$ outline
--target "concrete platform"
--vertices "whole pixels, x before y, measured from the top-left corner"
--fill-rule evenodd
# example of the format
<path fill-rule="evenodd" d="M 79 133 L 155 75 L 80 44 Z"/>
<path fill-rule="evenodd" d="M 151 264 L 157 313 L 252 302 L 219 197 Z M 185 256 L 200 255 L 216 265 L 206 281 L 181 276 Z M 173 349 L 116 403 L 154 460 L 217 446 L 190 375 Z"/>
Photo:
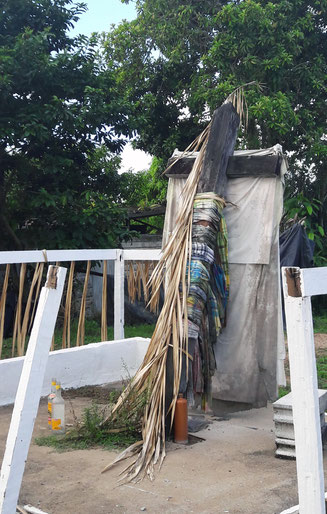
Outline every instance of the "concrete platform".
<path fill-rule="evenodd" d="M 292 394 L 291 392 L 273 403 L 273 416 L 275 427 L 276 456 L 283 458 L 294 459 L 296 458 L 295 447 L 295 441 L 293 420 L 292 407 Z M 320 419 L 321 426 L 322 438 L 324 439 L 326 434 L 327 426 L 325 422 L 325 412 L 327 408 L 327 390 L 318 389 L 319 397 Z"/>
<path fill-rule="evenodd" d="M 150 514 L 176 513 L 217 514 L 276 514 L 298 503 L 295 461 L 275 459 L 275 440 L 272 404 L 266 408 L 256 409 L 230 414 L 222 418 L 211 417 L 212 422 L 208 428 L 197 433 L 205 441 L 189 446 L 180 446 L 169 442 L 166 457 L 160 472 L 157 468 L 155 480 L 151 482 L 146 478 L 140 483 L 117 486 L 118 475 L 129 462 L 124 462 L 109 472 L 101 475 L 101 470 L 116 457 L 117 453 L 97 448 L 64 452 L 60 453 L 51 448 L 37 445 L 33 442 L 28 456 L 19 503 L 32 505 L 50 514 L 136 514 L 145 510 Z M 0 412 L 0 462 L 4 448 L 12 407 L 1 407 Z M 47 404 L 42 400 L 35 426 L 34 437 L 47 434 Z M 76 415 L 80 416 L 83 408 L 90 405 L 94 398 L 78 397 L 70 399 Z M 73 418 L 70 408 L 71 403 L 67 401 L 67 423 L 72 422 Z"/>

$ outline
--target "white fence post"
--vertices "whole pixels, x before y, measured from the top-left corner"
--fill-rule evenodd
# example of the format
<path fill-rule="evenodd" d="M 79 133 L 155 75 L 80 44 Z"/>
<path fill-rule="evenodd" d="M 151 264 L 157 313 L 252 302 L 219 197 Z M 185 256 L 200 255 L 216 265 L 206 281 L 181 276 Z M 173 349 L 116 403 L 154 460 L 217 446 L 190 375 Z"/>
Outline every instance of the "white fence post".
<path fill-rule="evenodd" d="M 124 251 L 120 249 L 117 249 L 114 272 L 114 340 L 124 339 L 124 277 Z"/>
<path fill-rule="evenodd" d="M 66 269 L 50 265 L 47 277 L 47 281 L 41 292 L 30 338 L 17 391 L 11 422 L 7 438 L 6 447 L 0 474 L 0 514 L 15 514 L 22 479 L 39 403 L 47 361 L 63 290 L 66 273 Z"/>
<path fill-rule="evenodd" d="M 291 382 L 293 419 L 295 438 L 296 456 L 299 502 L 299 513 L 304 514 L 325 514 L 324 482 L 321 433 L 319 410 L 318 388 L 311 306 L 311 298 L 303 295 L 305 290 L 303 274 L 299 268 L 282 268 L 288 343 Z"/>

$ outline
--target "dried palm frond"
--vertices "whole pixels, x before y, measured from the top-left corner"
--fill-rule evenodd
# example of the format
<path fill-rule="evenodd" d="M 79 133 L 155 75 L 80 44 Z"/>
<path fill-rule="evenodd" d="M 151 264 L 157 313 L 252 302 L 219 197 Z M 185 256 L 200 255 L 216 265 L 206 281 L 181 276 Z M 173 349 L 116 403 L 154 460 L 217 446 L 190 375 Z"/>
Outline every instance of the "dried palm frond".
<path fill-rule="evenodd" d="M 140 301 L 141 297 L 141 267 L 142 263 L 138 261 L 136 265 L 135 284 L 138 301 Z"/>
<path fill-rule="evenodd" d="M 30 288 L 28 297 L 25 309 L 23 321 L 21 331 L 21 345 L 24 353 L 25 344 L 28 328 L 28 324 L 30 317 L 30 313 L 32 302 L 34 290 L 35 286 L 39 283 L 40 277 L 42 278 L 43 269 L 43 265 L 41 263 L 37 263 L 35 269 L 32 281 Z"/>
<path fill-rule="evenodd" d="M 149 261 L 146 261 L 142 263 L 141 274 L 141 280 L 143 289 L 144 299 L 145 303 L 147 303 L 149 298 L 149 283 L 148 285 L 149 279 L 149 275 L 150 265 Z"/>
<path fill-rule="evenodd" d="M 91 265 L 91 261 L 87 261 L 87 265 L 85 277 L 82 297 L 78 324 L 76 340 L 76 346 L 80 346 L 84 345 L 85 335 L 85 321 L 86 301 L 88 284 L 90 275 Z"/>
<path fill-rule="evenodd" d="M 12 357 L 14 357 L 15 351 L 16 339 L 17 341 L 17 350 L 18 356 L 23 356 L 23 349 L 21 343 L 21 327 L 22 305 L 24 285 L 26 272 L 26 263 L 22 263 L 21 265 L 19 283 L 19 289 L 14 326 L 12 345 Z"/>
<path fill-rule="evenodd" d="M 1 357 L 3 342 L 4 327 L 5 311 L 6 305 L 7 291 L 9 279 L 10 269 L 10 264 L 7 264 L 6 267 L 5 276 L 2 291 L 0 302 L 0 359 L 2 358 Z"/>
<path fill-rule="evenodd" d="M 161 311 L 147 351 L 142 364 L 133 379 L 118 400 L 111 414 L 111 420 L 119 411 L 132 391 L 135 398 L 148 390 L 148 400 L 144 409 L 142 428 L 142 441 L 138 445 L 134 445 L 117 457 L 115 462 L 106 467 L 103 471 L 109 469 L 113 464 L 121 461 L 128 455 L 133 454 L 133 461 L 123 470 L 121 481 L 140 479 L 145 472 L 152 480 L 154 473 L 154 467 L 158 462 L 160 467 L 165 456 L 165 425 L 166 363 L 169 346 L 172 348 L 173 362 L 173 396 L 169 409 L 173 421 L 181 374 L 183 353 L 188 352 L 187 307 L 186 303 L 187 293 L 186 266 L 191 253 L 192 219 L 193 205 L 201 170 L 209 132 L 209 126 L 204 131 L 186 151 L 192 150 L 199 151 L 191 172 L 187 180 L 183 191 L 180 211 L 173 234 L 163 251 L 162 256 L 155 269 L 150 280 L 151 290 L 150 306 L 154 305 L 166 272 L 170 277 L 165 293 L 164 305 Z"/>
<path fill-rule="evenodd" d="M 33 323 L 36 307 L 37 306 L 40 292 L 42 281 L 44 267 L 44 263 L 42 262 L 40 263 L 39 264 L 39 273 L 34 300 L 34 303 L 31 316 L 30 318 L 29 329 L 30 331 Z"/>
<path fill-rule="evenodd" d="M 238 114 L 240 118 L 240 126 L 243 124 L 246 131 L 248 124 L 248 106 L 246 100 L 244 91 L 247 87 L 255 85 L 261 92 L 262 85 L 255 81 L 250 82 L 236 88 L 233 92 L 229 94 L 224 102 L 224 104 L 228 103 L 232 103 Z"/>
<path fill-rule="evenodd" d="M 75 263 L 73 260 L 70 265 L 69 277 L 68 280 L 66 294 L 66 298 L 64 316 L 63 330 L 62 343 L 62 348 L 70 348 L 70 344 L 71 340 L 70 338 L 71 318 L 71 311 L 72 297 Z"/>
<path fill-rule="evenodd" d="M 142 291 L 143 289 L 144 300 L 146 304 L 148 303 L 150 290 L 149 287 L 149 282 L 151 265 L 151 261 L 138 261 L 133 263 L 130 261 L 128 266 L 127 273 L 127 281 L 129 301 L 134 304 L 137 296 L 139 301 L 141 299 Z M 135 271 L 135 265 L 136 267 L 136 274 Z"/>
<path fill-rule="evenodd" d="M 129 300 L 131 303 L 135 303 L 136 295 L 136 280 L 134 268 L 132 260 L 131 262 L 130 260 L 129 265 L 127 283 Z"/>

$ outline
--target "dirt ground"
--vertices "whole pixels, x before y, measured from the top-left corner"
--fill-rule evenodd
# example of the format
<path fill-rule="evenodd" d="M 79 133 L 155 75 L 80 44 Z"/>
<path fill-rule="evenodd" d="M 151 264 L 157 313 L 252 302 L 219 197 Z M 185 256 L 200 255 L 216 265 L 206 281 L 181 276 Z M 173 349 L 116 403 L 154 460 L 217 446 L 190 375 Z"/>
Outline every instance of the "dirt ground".
<path fill-rule="evenodd" d="M 32 441 L 26 465 L 19 501 L 19 505 L 30 504 L 50 514 L 130 514 L 145 511 L 153 514 L 190 512 L 205 514 L 278 514 L 283 510 L 298 503 L 297 498 L 296 468 L 295 461 L 276 459 L 274 455 L 275 449 L 272 404 L 265 408 L 229 414 L 227 418 L 217 418 L 204 430 L 196 434 L 206 440 L 190 446 L 180 446 L 169 442 L 167 456 L 153 483 L 146 479 L 135 484 L 117 485 L 118 472 L 123 469 L 124 463 L 103 475 L 100 470 L 115 458 L 116 453 L 101 449 L 77 450 L 60 453 L 50 448 L 38 446 Z M 3 454 L 12 408 L 3 406 L 0 410 L 0 462 Z M 42 399 L 32 438 L 47 434 L 47 403 Z M 77 416 L 93 399 L 87 397 L 75 397 L 72 401 Z M 317 341 L 319 349 L 327 346 L 327 336 L 318 335 Z M 67 421 L 72 422 L 72 415 L 67 401 Z M 327 459 L 324 455 L 324 465 L 327 470 Z"/>

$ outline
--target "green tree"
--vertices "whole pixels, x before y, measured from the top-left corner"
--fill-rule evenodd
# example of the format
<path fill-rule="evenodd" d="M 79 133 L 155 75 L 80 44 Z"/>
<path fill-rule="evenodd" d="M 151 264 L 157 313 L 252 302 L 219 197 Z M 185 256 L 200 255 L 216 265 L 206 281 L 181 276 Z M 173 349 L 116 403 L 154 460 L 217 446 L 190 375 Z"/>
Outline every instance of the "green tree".
<path fill-rule="evenodd" d="M 126 105 L 121 97 L 113 72 L 103 62 L 96 36 L 88 40 L 83 36 L 72 38 L 67 33 L 87 6 L 82 3 L 73 4 L 71 0 L 2 0 L 0 14 L 0 221 L 4 235 L 1 239 L 0 249 L 78 247 L 115 245 L 125 234 L 123 209 L 119 208 L 120 194 L 118 172 L 119 158 L 115 156 L 123 147 L 123 135 L 129 135 Z"/>
<path fill-rule="evenodd" d="M 318 200 L 317 223 L 326 227 L 327 175 L 326 115 L 327 91 L 326 87 L 327 65 L 327 0 L 245 0 L 241 1 L 155 0 L 136 0 L 138 18 L 131 22 L 124 22 L 108 34 L 106 41 L 107 62 L 115 69 L 120 88 L 131 105 L 130 124 L 137 133 L 137 146 L 166 160 L 175 147 L 184 148 L 207 122 L 214 109 L 238 86 L 254 81 L 262 87 L 251 86 L 246 90 L 249 118 L 248 130 L 239 133 L 239 147 L 267 147 L 280 142 L 289 154 L 290 170 L 288 184 L 293 197 L 299 194 Z"/>

